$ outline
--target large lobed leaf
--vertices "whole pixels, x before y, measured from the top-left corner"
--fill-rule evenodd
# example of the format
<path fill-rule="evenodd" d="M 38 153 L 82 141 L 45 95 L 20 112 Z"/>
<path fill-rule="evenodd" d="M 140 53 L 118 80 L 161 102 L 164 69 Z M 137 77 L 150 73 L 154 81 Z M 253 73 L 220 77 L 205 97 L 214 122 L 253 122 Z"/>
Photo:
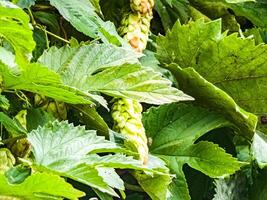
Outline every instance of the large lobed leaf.
<path fill-rule="evenodd" d="M 101 92 L 114 97 L 120 97 L 134 99 L 143 102 L 154 104 L 160 104 L 186 100 L 191 100 L 193 99 L 176 89 L 171 87 L 171 82 L 161 76 L 161 74 L 155 72 L 151 69 L 142 68 L 138 61 L 140 54 L 133 51 L 133 50 L 121 47 L 116 47 L 112 45 L 102 44 L 94 44 L 92 45 L 85 45 L 77 48 L 73 48 L 66 46 L 59 49 L 53 47 L 42 55 L 38 61 L 60 74 L 65 84 L 78 89 L 85 93 L 92 92 L 90 93 Z M 100 96 L 94 95 L 95 98 Z M 55 57 L 60 58 L 55 60 Z"/>
<path fill-rule="evenodd" d="M 29 17 L 23 10 L 11 3 L 7 1 L 3 1 L 1 0 L 0 3 L 0 36 L 5 38 L 12 46 L 14 49 L 16 55 L 16 59 L 17 63 L 23 67 L 23 63 L 24 65 L 29 59 L 30 55 L 33 50 L 35 46 L 35 43 L 33 39 L 32 33 L 29 22 Z"/>
<path fill-rule="evenodd" d="M 250 39 L 243 39 L 234 34 L 228 36 L 221 33 L 221 20 L 205 23 L 201 20 L 182 26 L 178 22 L 167 36 L 158 38 L 158 57 L 162 63 L 169 64 L 173 62 L 179 65 L 176 69 L 172 67 L 172 72 L 176 73 L 177 81 L 181 83 L 181 89 L 196 98 L 199 103 L 203 105 L 213 106 L 215 110 L 222 112 L 238 126 L 244 134 L 250 137 L 253 135 L 256 125 L 256 116 L 246 112 L 234 103 L 231 97 L 240 105 L 249 111 L 259 115 L 267 112 L 266 101 L 266 66 L 265 56 L 267 47 L 262 45 L 255 46 L 254 41 Z M 211 83 L 215 85 L 213 94 L 206 93 L 203 87 L 210 88 Z M 192 67 L 197 72 L 189 72 L 188 67 Z M 210 101 L 217 102 L 216 106 L 209 104 Z M 195 73 L 198 72 L 200 76 L 197 79 Z M 228 93 L 222 96 L 222 90 Z M 215 98 L 220 99 L 221 104 L 215 99 L 210 98 Z M 196 82 L 201 82 L 202 78 L 202 87 Z M 202 95 L 196 90 L 202 90 Z M 188 89 L 190 85 L 196 87 Z M 174 43 L 168 41 L 178 41 Z M 229 104 L 230 98 L 232 103 Z"/>
<path fill-rule="evenodd" d="M 213 178 L 223 176 L 234 173 L 240 166 L 239 162 L 217 145 L 206 141 L 201 141 L 195 144 L 197 139 L 206 133 L 214 129 L 231 126 L 231 124 L 221 116 L 198 106 L 190 104 L 170 104 L 168 105 L 164 105 L 157 108 L 152 108 L 144 114 L 143 121 L 146 131 L 147 136 L 151 142 L 149 147 L 151 153 L 158 156 L 164 160 L 169 168 L 171 173 L 175 173 L 176 177 L 171 184 L 170 189 L 172 196 L 170 199 L 181 199 L 185 200 L 190 199 L 186 181 L 182 168 L 186 162 L 191 167 Z"/>
<path fill-rule="evenodd" d="M 56 173 L 62 176 L 67 177 L 92 187 L 95 189 L 113 196 L 118 196 L 112 188 L 123 190 L 124 188 L 121 180 L 114 170 L 114 168 L 127 169 L 146 170 L 151 172 L 155 172 L 141 165 L 140 161 L 136 160 L 131 157 L 126 156 L 122 154 L 125 150 L 114 143 L 106 140 L 102 137 L 96 135 L 96 131 L 91 130 L 87 130 L 83 127 L 74 127 L 73 125 L 63 121 L 63 122 L 54 121 L 45 125 L 44 127 L 40 127 L 28 134 L 28 139 L 32 145 L 36 169 Z M 96 153 L 107 153 L 109 152 L 115 152 L 115 154 L 109 154 L 102 156 L 97 155 Z M 110 182 L 110 176 L 114 178 Z"/>
<path fill-rule="evenodd" d="M 117 67 L 112 67 L 88 78 L 87 80 L 88 90 L 91 91 L 101 92 L 111 96 L 126 98 L 130 98 L 135 99 L 141 102 L 144 102 L 152 104 L 161 104 L 174 102 L 178 101 L 193 100 L 191 97 L 186 95 L 181 91 L 171 87 L 172 82 L 167 79 L 162 77 L 162 75 L 149 68 L 142 68 L 139 64 L 132 65 L 127 64 Z"/>

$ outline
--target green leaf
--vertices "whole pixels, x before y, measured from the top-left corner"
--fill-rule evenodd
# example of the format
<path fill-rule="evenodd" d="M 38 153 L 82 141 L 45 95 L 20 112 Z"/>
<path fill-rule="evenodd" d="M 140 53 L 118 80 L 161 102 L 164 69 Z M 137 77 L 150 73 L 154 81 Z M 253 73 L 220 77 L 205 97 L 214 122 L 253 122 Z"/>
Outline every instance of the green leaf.
<path fill-rule="evenodd" d="M 265 106 L 265 82 L 266 78 L 265 71 L 264 56 L 258 56 L 264 54 L 266 47 L 263 45 L 255 46 L 253 40 L 238 38 L 235 34 L 228 36 L 221 34 L 221 22 L 217 20 L 205 24 L 202 20 L 198 20 L 182 27 L 178 22 L 167 36 L 158 38 L 158 57 L 162 63 L 168 64 L 173 62 L 178 64 L 181 68 L 170 65 L 166 67 L 174 73 L 179 84 L 182 90 L 192 96 L 202 105 L 212 106 L 214 110 L 222 112 L 241 129 L 241 133 L 250 137 L 253 135 L 256 125 L 256 116 L 246 112 L 238 107 L 234 100 L 239 104 L 248 110 L 255 113 L 261 113 Z M 214 87 L 211 83 L 227 92 L 229 95 Z M 190 67 L 196 69 L 182 69 Z M 260 92 L 256 96 L 255 91 Z M 178 41 L 176 43 L 168 41 Z M 259 95 L 264 97 L 259 99 Z M 197 72 L 202 75 L 198 76 Z M 230 94 L 233 98 L 231 100 Z M 212 93 L 212 87 L 214 88 Z"/>
<path fill-rule="evenodd" d="M 239 133 L 248 138 L 252 137 L 256 128 L 257 121 L 257 117 L 254 115 L 245 111 L 237 105 L 235 101 L 225 92 L 207 81 L 201 76 L 192 68 L 188 68 L 182 69 L 175 64 L 167 66 L 167 67 L 174 75 L 177 81 L 179 81 L 179 85 L 182 90 L 188 93 L 195 98 L 196 104 L 202 105 L 219 113 L 220 113 L 233 123 L 237 127 Z"/>
<path fill-rule="evenodd" d="M 54 122 L 46 124 L 44 127 L 40 127 L 28 134 L 28 139 L 31 143 L 36 164 L 37 169 L 53 172 L 72 179 L 90 186 L 102 192 L 107 193 L 113 196 L 118 196 L 110 186 L 121 189 L 121 179 L 111 171 L 115 168 L 128 169 L 137 169 L 142 170 L 146 168 L 141 165 L 140 161 L 135 160 L 131 157 L 127 157 L 119 154 L 112 154 L 104 156 L 99 156 L 94 153 L 121 152 L 125 151 L 114 143 L 106 140 L 102 137 L 96 135 L 96 131 L 90 130 L 85 130 L 82 126 L 74 127 L 73 125 L 63 121 L 63 122 L 54 121 Z M 114 178 L 116 176 L 116 180 L 112 183 L 107 182 L 108 178 L 110 172 Z M 103 167 L 108 169 L 103 170 Z"/>
<path fill-rule="evenodd" d="M 122 39 L 118 34 L 114 25 L 109 22 L 105 22 L 97 15 L 95 5 L 92 1 L 82 0 L 50 0 L 50 3 L 57 8 L 64 18 L 68 21 L 79 31 L 90 37 L 95 38 L 100 37 L 103 41 L 107 40 L 107 41 L 117 45 L 120 45 L 124 43 Z"/>
<path fill-rule="evenodd" d="M 0 123 L 4 124 L 3 125 L 6 129 L 6 130 L 12 134 L 26 134 L 27 132 L 27 130 L 26 130 L 21 126 L 19 122 L 10 118 L 9 116 L 2 112 L 0 112 Z"/>
<path fill-rule="evenodd" d="M 30 177 L 31 171 L 32 170 L 28 167 L 26 167 L 22 165 L 18 165 L 14 167 L 11 167 L 5 174 L 7 178 L 9 183 L 13 184 L 17 184 L 22 183 L 29 175 Z"/>
<path fill-rule="evenodd" d="M 137 53 L 133 50 L 108 44 L 93 44 L 89 45 L 82 45 L 79 47 L 73 47 L 65 46 L 59 49 L 55 47 L 52 47 L 41 56 L 38 61 L 54 71 L 63 74 L 66 78 L 70 78 L 66 75 L 72 76 L 70 81 L 67 83 L 73 83 L 78 85 L 78 81 L 84 81 L 81 77 L 92 74 L 98 71 L 109 67 L 121 65 L 125 63 L 137 63 L 139 58 L 142 54 Z M 78 76 L 77 81 L 74 76 Z M 59 59 L 54 59 L 56 57 Z"/>
<path fill-rule="evenodd" d="M 155 0 L 155 9 L 158 13 L 160 15 L 161 21 L 165 30 L 168 31 L 166 30 L 170 29 L 177 20 L 178 19 L 183 23 L 184 23 L 189 20 L 190 16 L 189 4 L 188 0 Z"/>
<path fill-rule="evenodd" d="M 156 72 L 149 68 L 143 68 L 139 65 L 132 65 L 127 64 L 117 67 L 113 67 L 105 70 L 95 75 L 88 77 L 87 82 L 87 90 L 94 92 L 101 92 L 111 96 L 125 98 L 129 98 L 148 103 L 153 104 L 161 104 L 174 102 L 178 101 L 193 100 L 190 96 L 185 95 L 183 92 L 171 87 L 172 83 L 167 79 L 163 78 L 161 74 Z"/>
<path fill-rule="evenodd" d="M 151 108 L 148 112 L 144 114 L 143 121 L 147 136 L 151 143 L 149 147 L 151 153 L 158 156 L 164 160 L 169 168 L 171 173 L 175 173 L 176 177 L 173 181 L 170 188 L 172 195 L 171 199 L 190 199 L 188 191 L 185 177 L 182 170 L 183 165 L 186 163 L 193 168 L 198 170 L 211 177 L 218 177 L 233 173 L 240 168 L 239 162 L 217 145 L 210 142 L 202 141 L 195 144 L 196 140 L 209 131 L 222 127 L 228 127 L 232 125 L 226 120 L 222 116 L 195 105 L 189 104 L 182 104 L 174 104 L 164 105 L 157 108 Z"/>
<path fill-rule="evenodd" d="M 135 171 L 133 174 L 144 191 L 149 195 L 151 199 L 156 200 L 163 200 L 168 198 L 169 194 L 170 193 L 168 188 L 171 182 L 172 177 L 169 173 L 169 169 L 164 165 L 166 165 L 164 161 L 163 161 L 159 158 L 155 156 L 149 155 L 148 162 L 148 168 L 164 172 L 166 173 L 157 174 L 153 174 L 143 173 L 139 171 Z"/>
<path fill-rule="evenodd" d="M 235 4 L 229 4 L 226 6 L 230 8 L 234 11 L 235 15 L 240 16 L 246 17 L 248 19 L 255 25 L 259 27 L 265 28 L 267 25 L 266 21 L 267 17 L 267 9 L 266 2 L 263 0 L 258 0 L 254 2 L 247 2 Z"/>
<path fill-rule="evenodd" d="M 32 32 L 29 23 L 29 18 L 27 14 L 21 9 L 13 4 L 7 1 L 0 1 L 0 36 L 3 37 L 11 44 L 15 51 L 17 64 L 18 63 L 22 68 L 23 66 L 29 59 L 28 59 L 35 46 L 35 43 L 32 36 Z M 20 37 L 17 36 L 19 35 Z"/>
<path fill-rule="evenodd" d="M 92 45 L 82 46 L 78 48 L 72 48 L 67 46 L 60 49 L 52 48 L 46 53 L 45 53 L 40 57 L 39 62 L 46 65 L 51 69 L 60 74 L 65 84 L 77 88 L 86 92 L 101 92 L 118 97 L 126 97 L 136 99 L 142 101 L 156 104 L 181 100 L 189 100 L 190 98 L 176 89 L 170 87 L 171 82 L 161 77 L 160 74 L 156 73 L 149 69 L 144 69 L 140 72 L 140 66 L 134 66 L 131 68 L 126 65 L 116 68 L 111 68 L 109 67 L 116 66 L 126 63 L 138 63 L 137 59 L 140 55 L 128 49 L 115 47 L 116 46 L 101 44 L 103 45 Z M 133 79 L 133 83 L 128 85 L 129 88 L 118 88 L 119 91 L 111 91 L 115 89 L 114 84 L 117 86 L 125 87 L 127 82 L 129 82 L 130 78 Z M 108 67 L 109 68 L 95 75 L 91 74 Z M 114 77 L 115 69 L 121 73 L 117 73 L 118 78 Z M 125 83 L 125 85 L 118 85 L 117 82 Z M 135 75 L 139 78 L 136 81 Z M 52 59 L 56 57 L 61 59 Z M 106 84 L 105 88 L 101 88 Z M 146 92 L 147 96 L 143 96 Z M 108 90 L 110 86 L 111 87 L 109 92 Z M 139 83 L 143 80 L 142 84 Z M 126 77 L 122 77 L 123 74 Z"/>
<path fill-rule="evenodd" d="M 88 93 L 86 84 L 87 77 L 100 70 L 110 67 L 120 65 L 126 63 L 136 63 L 141 55 L 133 51 L 133 50 L 120 47 L 116 47 L 112 45 L 108 44 L 94 44 L 92 45 L 85 45 L 75 48 L 67 46 L 58 49 L 55 47 L 51 48 L 40 57 L 39 62 L 47 66 L 47 67 L 60 74 L 64 83 L 69 86 Z M 92 99 L 93 98 L 104 106 L 106 106 L 106 102 L 101 96 L 95 95 L 91 95 Z M 56 57 L 61 59 L 53 59 Z"/>
<path fill-rule="evenodd" d="M 248 199 L 259 200 L 265 200 L 267 197 L 267 181 L 266 183 L 267 170 L 265 169 L 261 171 L 260 172 L 256 178 L 256 179 L 254 182 L 253 180 L 253 184 L 250 190 L 250 198 Z"/>
<path fill-rule="evenodd" d="M 75 189 L 68 183 L 64 179 L 59 177 L 59 176 L 46 173 L 38 173 L 38 172 L 25 179 L 24 183 L 18 184 L 12 184 L 8 183 L 8 181 L 5 176 L 0 174 L 0 195 L 3 195 L 11 197 L 17 197 L 25 199 L 33 200 L 53 198 L 56 199 L 68 198 L 69 199 L 78 199 L 79 197 L 84 196 L 84 193 L 80 191 Z"/>
<path fill-rule="evenodd" d="M 0 108 L 5 109 L 3 110 L 8 110 L 9 106 L 10 106 L 9 101 L 4 95 L 0 94 Z"/>
<path fill-rule="evenodd" d="M 68 103 L 79 104 L 83 103 L 92 104 L 92 101 L 88 100 L 93 96 L 91 94 L 85 93 L 63 84 L 58 74 L 41 65 L 37 63 L 28 64 L 23 71 L 19 75 L 5 65 L 0 62 L 0 73 L 3 78 L 3 84 L 4 90 L 25 90 L 31 92 L 36 93 L 50 97 L 60 101 L 63 101 Z"/>

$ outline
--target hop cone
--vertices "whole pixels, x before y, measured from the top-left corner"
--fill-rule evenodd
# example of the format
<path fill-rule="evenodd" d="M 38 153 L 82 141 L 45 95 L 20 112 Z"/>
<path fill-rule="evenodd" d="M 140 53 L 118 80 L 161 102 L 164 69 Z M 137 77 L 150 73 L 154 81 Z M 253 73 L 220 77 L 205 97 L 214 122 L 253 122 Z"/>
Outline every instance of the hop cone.
<path fill-rule="evenodd" d="M 143 14 L 148 13 L 151 15 L 152 15 L 152 9 L 154 5 L 154 0 L 130 0 L 130 4 L 131 8 L 134 12 L 138 12 Z"/>
<path fill-rule="evenodd" d="M 125 144 L 128 148 L 133 150 L 139 153 L 139 159 L 145 164 L 147 161 L 148 152 L 147 141 L 144 128 L 141 120 L 142 118 L 141 111 L 142 113 L 142 108 L 141 104 L 136 101 L 127 99 L 119 99 L 113 104 L 112 115 L 112 116 L 114 120 L 114 130 L 119 132 L 127 136 L 129 139 Z"/>
<path fill-rule="evenodd" d="M 44 96 L 41 96 L 37 94 L 35 97 L 34 102 L 36 106 L 40 106 L 42 109 L 51 114 L 56 118 L 62 120 L 68 119 L 67 118 L 67 110 L 66 106 L 64 102 L 59 102 L 54 100 L 50 100 Z"/>

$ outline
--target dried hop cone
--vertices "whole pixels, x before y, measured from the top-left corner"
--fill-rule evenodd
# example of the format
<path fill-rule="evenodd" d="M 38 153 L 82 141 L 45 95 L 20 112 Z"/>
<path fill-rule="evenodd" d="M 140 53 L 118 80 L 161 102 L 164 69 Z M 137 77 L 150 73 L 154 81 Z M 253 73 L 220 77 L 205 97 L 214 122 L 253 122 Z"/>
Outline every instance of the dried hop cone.
<path fill-rule="evenodd" d="M 141 120 L 142 118 L 142 107 L 140 103 L 136 101 L 127 99 L 119 99 L 113 104 L 112 115 L 112 116 L 114 120 L 114 130 L 121 133 L 122 134 L 126 135 L 128 139 L 126 143 L 125 142 L 126 147 L 127 147 L 137 152 L 138 152 L 140 161 L 145 164 L 147 163 L 148 155 L 147 139 L 146 137 L 144 128 Z"/>
<path fill-rule="evenodd" d="M 118 31 L 131 45 L 135 49 L 140 52 L 144 50 L 146 47 L 150 29 L 150 22 L 152 18 L 152 16 L 148 14 L 142 15 L 139 13 L 127 13 L 123 18 L 122 23 L 121 21 L 121 26 Z"/>
<path fill-rule="evenodd" d="M 151 15 L 153 6 L 154 6 L 154 0 L 130 0 L 130 4 L 131 8 L 134 12 L 139 12 L 143 14 L 148 13 Z"/>

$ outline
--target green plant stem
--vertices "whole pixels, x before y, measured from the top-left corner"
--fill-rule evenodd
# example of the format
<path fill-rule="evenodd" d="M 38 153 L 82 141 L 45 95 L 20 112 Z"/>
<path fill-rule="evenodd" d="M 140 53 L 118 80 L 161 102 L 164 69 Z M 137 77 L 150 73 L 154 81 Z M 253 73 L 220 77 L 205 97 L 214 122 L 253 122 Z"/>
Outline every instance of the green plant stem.
<path fill-rule="evenodd" d="M 67 40 L 49 31 L 48 31 L 40 25 L 36 25 L 35 27 L 43 31 L 47 34 L 56 38 L 66 43 L 70 44 L 71 43 Z"/>
<path fill-rule="evenodd" d="M 34 25 L 35 27 L 37 23 L 36 22 L 30 8 L 26 9 L 28 10 L 33 27 Z"/>

